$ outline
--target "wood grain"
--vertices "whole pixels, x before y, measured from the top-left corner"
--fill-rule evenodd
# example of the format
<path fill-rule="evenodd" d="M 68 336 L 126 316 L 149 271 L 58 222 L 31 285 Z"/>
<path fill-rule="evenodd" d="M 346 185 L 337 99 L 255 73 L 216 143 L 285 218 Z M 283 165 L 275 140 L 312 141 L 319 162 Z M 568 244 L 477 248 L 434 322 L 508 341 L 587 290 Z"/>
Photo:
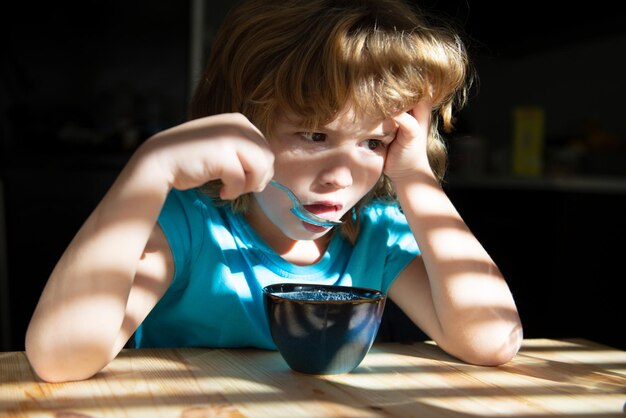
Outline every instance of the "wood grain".
<path fill-rule="evenodd" d="M 468 365 L 449 356 L 432 343 L 376 344 L 358 368 L 350 374 L 327 376 L 310 376 L 291 371 L 277 352 L 248 349 L 155 349 L 125 350 L 99 374 L 87 381 L 51 384 L 40 381 L 33 373 L 23 352 L 0 352 L 0 417 L 181 417 L 188 418 L 211 417 L 497 417 L 623 417 L 626 400 L 626 352 L 582 340 L 541 340 L 525 340 L 523 348 L 515 359 L 500 367 L 484 367 Z"/>

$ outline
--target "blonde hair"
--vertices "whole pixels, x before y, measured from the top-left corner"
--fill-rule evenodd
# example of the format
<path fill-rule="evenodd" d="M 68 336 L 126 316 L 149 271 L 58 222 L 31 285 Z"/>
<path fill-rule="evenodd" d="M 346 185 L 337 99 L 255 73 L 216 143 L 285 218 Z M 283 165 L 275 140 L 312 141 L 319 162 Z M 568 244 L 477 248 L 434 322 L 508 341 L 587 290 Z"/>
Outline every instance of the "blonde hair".
<path fill-rule="evenodd" d="M 473 75 L 464 44 L 456 32 L 445 26 L 432 24 L 430 19 L 400 0 L 250 0 L 233 9 L 217 33 L 204 75 L 193 97 L 190 112 L 191 119 L 227 112 L 241 112 L 270 139 L 275 121 L 283 114 L 297 115 L 303 127 L 313 129 L 329 123 L 349 103 L 358 115 L 385 118 L 410 109 L 423 97 L 430 95 L 434 106 L 428 146 L 428 158 L 433 171 L 441 181 L 446 169 L 446 147 L 439 130 L 440 124 L 446 133 L 453 128 L 453 108 L 465 105 Z M 383 175 L 375 187 L 358 205 L 357 209 L 374 198 L 393 198 L 395 194 L 391 182 Z M 354 240 L 358 231 L 358 209 L 355 221 L 349 213 L 341 230 Z M 231 202 L 234 211 L 246 211 L 250 195 L 245 195 Z M 217 200 L 220 181 L 209 183 L 202 189 Z"/>

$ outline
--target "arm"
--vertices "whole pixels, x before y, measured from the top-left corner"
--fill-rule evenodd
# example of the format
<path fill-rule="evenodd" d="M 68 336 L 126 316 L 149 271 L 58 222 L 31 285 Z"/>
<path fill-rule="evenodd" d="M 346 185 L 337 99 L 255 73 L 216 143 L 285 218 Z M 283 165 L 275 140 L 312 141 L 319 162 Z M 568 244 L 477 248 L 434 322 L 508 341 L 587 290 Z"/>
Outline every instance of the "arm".
<path fill-rule="evenodd" d="M 273 155 L 261 133 L 242 115 L 229 114 L 208 117 L 189 122 L 158 134 L 144 143 L 131 158 L 110 189 L 80 229 L 55 267 L 44 289 L 28 328 L 26 338 L 26 353 L 37 374 L 46 381 L 83 380 L 98 372 L 116 356 L 140 323 L 159 300 L 169 285 L 173 270 L 171 254 L 164 235 L 156 223 L 160 211 L 171 188 L 187 189 L 201 185 L 210 180 L 221 179 L 224 183 L 222 197 L 233 198 L 266 185 L 273 173 Z"/>
<path fill-rule="evenodd" d="M 400 203 L 421 250 L 421 255 L 409 264 L 390 287 L 389 295 L 408 316 L 446 351 L 467 362 L 484 365 L 502 364 L 512 358 L 518 351 L 522 338 L 522 327 L 512 295 L 497 266 L 468 228 L 432 173 L 426 155 L 426 138 L 429 127 L 430 107 L 428 103 L 420 103 L 411 114 L 400 115 L 395 119 L 399 125 L 398 134 L 388 153 L 385 172 L 394 182 Z"/>

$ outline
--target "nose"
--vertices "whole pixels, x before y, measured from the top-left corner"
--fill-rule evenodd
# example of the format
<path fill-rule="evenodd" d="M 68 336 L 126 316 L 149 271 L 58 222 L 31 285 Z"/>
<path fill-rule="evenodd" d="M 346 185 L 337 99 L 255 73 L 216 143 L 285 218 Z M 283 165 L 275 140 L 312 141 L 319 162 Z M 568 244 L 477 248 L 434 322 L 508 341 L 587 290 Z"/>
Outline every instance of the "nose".
<path fill-rule="evenodd" d="M 338 189 L 346 188 L 352 185 L 354 180 L 353 175 L 353 168 L 349 156 L 345 155 L 338 155 L 326 158 L 318 177 L 320 184 L 326 187 L 330 187 Z"/>

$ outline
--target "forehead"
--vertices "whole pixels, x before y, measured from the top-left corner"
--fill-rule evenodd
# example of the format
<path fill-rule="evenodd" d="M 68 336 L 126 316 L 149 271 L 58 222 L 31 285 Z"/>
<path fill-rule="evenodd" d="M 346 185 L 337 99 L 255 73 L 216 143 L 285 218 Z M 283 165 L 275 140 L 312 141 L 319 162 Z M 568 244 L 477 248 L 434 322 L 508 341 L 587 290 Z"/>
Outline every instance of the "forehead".
<path fill-rule="evenodd" d="M 374 116 L 355 112 L 352 107 L 346 107 L 343 111 L 339 112 L 333 119 L 328 122 L 315 125 L 307 123 L 307 118 L 292 114 L 285 114 L 277 120 L 279 123 L 300 129 L 307 130 L 321 130 L 354 134 L 372 134 L 381 135 L 394 134 L 397 130 L 397 125 L 391 117 L 386 119 L 379 116 Z"/>
<path fill-rule="evenodd" d="M 384 119 L 380 117 L 374 117 L 356 114 L 351 108 L 338 114 L 336 118 L 331 121 L 322 127 L 331 130 L 348 130 L 356 133 L 357 132 L 383 134 L 387 134 L 397 131 L 397 124 L 390 118 Z"/>

